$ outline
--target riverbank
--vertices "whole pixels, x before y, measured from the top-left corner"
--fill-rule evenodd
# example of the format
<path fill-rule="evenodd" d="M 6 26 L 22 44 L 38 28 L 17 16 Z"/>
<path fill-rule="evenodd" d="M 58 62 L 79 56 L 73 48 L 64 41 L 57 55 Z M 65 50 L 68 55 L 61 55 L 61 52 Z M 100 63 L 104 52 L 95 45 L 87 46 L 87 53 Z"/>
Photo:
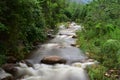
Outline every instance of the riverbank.
<path fill-rule="evenodd" d="M 91 80 L 96 80 L 94 79 L 101 80 L 118 80 L 120 77 L 120 69 L 119 71 L 120 65 L 119 65 L 120 63 L 120 56 L 119 52 L 120 46 L 119 38 L 120 30 L 119 28 L 115 28 L 114 30 L 109 32 L 105 32 L 105 34 L 103 34 L 104 30 L 97 28 L 101 26 L 99 24 L 98 27 L 88 28 L 86 27 L 90 25 L 88 25 L 84 27 L 84 30 L 77 32 L 78 39 L 77 43 L 81 46 L 79 47 L 86 52 L 87 52 L 87 53 L 89 57 L 94 59 L 98 61 L 101 64 L 98 66 L 93 68 L 89 68 L 88 72 L 91 78 Z M 111 27 L 113 27 L 112 24 Z M 112 73 L 111 71 L 112 69 Z"/>

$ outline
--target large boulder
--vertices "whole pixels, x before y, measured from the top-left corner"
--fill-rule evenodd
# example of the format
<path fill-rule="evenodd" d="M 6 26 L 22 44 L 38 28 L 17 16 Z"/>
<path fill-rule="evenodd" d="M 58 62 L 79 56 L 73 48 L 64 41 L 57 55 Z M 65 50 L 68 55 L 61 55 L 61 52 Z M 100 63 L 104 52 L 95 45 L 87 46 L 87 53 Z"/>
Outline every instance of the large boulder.
<path fill-rule="evenodd" d="M 5 72 L 4 70 L 0 68 L 0 80 L 14 80 L 13 76 L 12 75 Z"/>
<path fill-rule="evenodd" d="M 2 68 L 2 69 L 6 70 L 4 71 L 13 75 L 15 75 L 15 73 L 17 70 L 15 68 L 16 65 L 14 64 L 9 64 L 7 63 L 3 65 Z"/>
<path fill-rule="evenodd" d="M 63 58 L 58 56 L 46 56 L 48 57 L 44 57 L 41 61 L 41 63 L 52 65 L 57 64 L 65 64 L 66 62 L 67 61 Z"/>
<path fill-rule="evenodd" d="M 12 77 L 14 76 L 5 76 L 5 77 L 0 79 L 1 80 L 16 80 Z"/>

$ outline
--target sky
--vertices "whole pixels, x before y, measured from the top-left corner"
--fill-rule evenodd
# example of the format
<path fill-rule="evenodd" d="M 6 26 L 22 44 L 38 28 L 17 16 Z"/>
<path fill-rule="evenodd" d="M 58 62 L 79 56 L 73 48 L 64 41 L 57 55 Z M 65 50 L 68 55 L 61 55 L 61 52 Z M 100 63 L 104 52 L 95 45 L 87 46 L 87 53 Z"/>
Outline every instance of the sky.
<path fill-rule="evenodd" d="M 92 1 L 90 0 L 71 0 L 77 2 L 82 2 L 87 3 L 88 1 Z"/>

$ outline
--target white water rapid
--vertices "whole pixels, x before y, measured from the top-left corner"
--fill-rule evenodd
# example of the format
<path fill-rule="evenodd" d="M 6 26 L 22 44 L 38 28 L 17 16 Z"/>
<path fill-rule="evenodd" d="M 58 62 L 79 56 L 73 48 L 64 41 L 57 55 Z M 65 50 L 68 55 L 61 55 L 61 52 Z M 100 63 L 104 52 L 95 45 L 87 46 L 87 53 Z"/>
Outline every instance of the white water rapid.
<path fill-rule="evenodd" d="M 91 62 L 83 52 L 78 48 L 74 46 L 71 46 L 71 44 L 76 44 L 76 39 L 72 37 L 77 35 L 75 34 L 77 30 L 81 30 L 81 26 L 73 22 L 73 23 L 70 24 L 69 27 L 66 28 L 64 25 L 61 25 L 58 33 L 55 37 L 55 38 L 51 40 L 47 43 L 40 46 L 38 50 L 34 51 L 30 58 L 29 57 L 28 61 L 33 64 L 33 67 L 29 67 L 25 64 L 23 63 L 19 63 L 20 67 L 15 67 L 19 70 L 18 71 L 16 75 L 17 77 L 21 77 L 21 78 L 17 80 L 89 80 L 87 73 L 85 69 L 88 65 L 89 66 L 96 63 L 94 62 L 96 61 Z M 50 65 L 40 63 L 41 59 L 43 59 L 43 57 L 50 56 L 52 55 L 59 56 L 67 60 L 67 62 L 66 64 L 62 64 Z"/>

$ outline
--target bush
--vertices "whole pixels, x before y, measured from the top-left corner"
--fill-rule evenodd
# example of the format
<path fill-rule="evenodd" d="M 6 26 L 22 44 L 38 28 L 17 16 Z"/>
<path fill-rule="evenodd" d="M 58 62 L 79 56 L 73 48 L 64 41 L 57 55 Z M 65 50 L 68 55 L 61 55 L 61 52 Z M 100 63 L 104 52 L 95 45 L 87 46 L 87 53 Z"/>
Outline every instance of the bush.
<path fill-rule="evenodd" d="M 115 55 L 120 48 L 120 42 L 117 40 L 110 39 L 108 40 L 104 43 L 102 48 L 101 49 L 102 53 L 106 53 L 109 54 L 114 53 Z"/>
<path fill-rule="evenodd" d="M 103 45 L 101 49 L 101 52 L 102 56 L 101 56 L 103 60 L 103 65 L 110 68 L 119 68 L 118 61 L 118 53 L 120 49 L 120 42 L 117 40 L 110 39 L 106 41 Z M 114 64 L 115 63 L 117 64 Z"/>

